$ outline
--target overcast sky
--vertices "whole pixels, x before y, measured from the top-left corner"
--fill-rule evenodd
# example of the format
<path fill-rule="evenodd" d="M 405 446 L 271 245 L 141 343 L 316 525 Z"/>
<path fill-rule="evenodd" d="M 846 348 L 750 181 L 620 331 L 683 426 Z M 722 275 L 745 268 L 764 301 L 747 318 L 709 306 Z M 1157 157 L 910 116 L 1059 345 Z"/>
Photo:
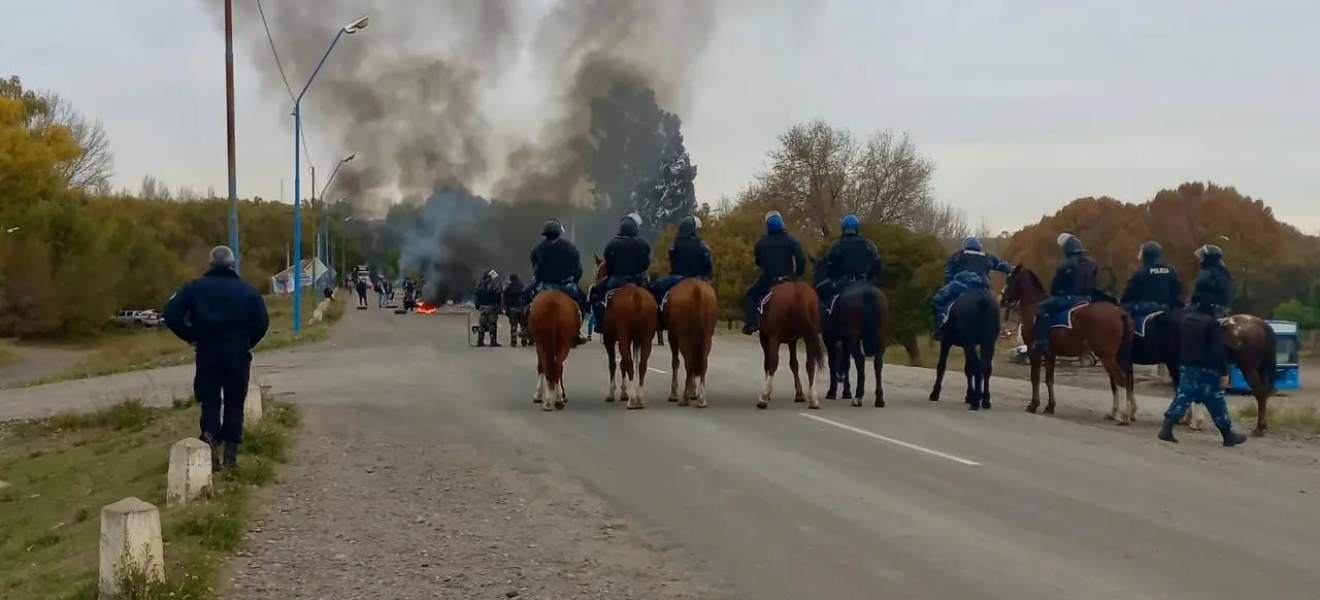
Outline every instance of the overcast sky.
<path fill-rule="evenodd" d="M 776 135 L 793 122 L 819 118 L 861 133 L 881 127 L 909 133 L 938 166 L 934 180 L 937 197 L 1000 229 L 1016 229 L 1078 197 L 1108 195 L 1130 201 L 1143 201 L 1159 189 L 1197 178 L 1232 185 L 1271 204 L 1278 216 L 1312 234 L 1320 230 L 1320 118 L 1320 83 L 1314 66 L 1320 51 L 1320 4 L 1290 0 L 1179 0 L 1080 2 L 1049 0 L 820 0 L 812 19 L 761 14 L 725 23 L 698 68 L 689 105 L 682 110 L 688 147 L 700 170 L 698 193 L 705 201 L 736 193 L 762 165 Z M 3 67 L 32 87 L 57 90 L 108 128 L 116 158 L 115 185 L 135 189 L 147 173 L 169 183 L 225 190 L 224 46 L 220 31 L 195 0 L 0 0 L 12 23 L 0 40 Z M 286 100 L 260 89 L 254 65 L 272 58 L 240 43 L 236 60 L 239 194 L 272 198 L 291 198 L 292 145 Z M 313 118 L 307 125 L 315 164 L 331 165 L 341 149 L 315 145 L 320 132 Z M 407 17 L 402 1 L 400 14 L 372 15 L 373 22 Z M 371 29 L 350 42 L 371 43 Z M 527 115 L 508 115 L 510 121 L 528 121 Z M 253 0 L 234 0 L 245 11 Z"/>

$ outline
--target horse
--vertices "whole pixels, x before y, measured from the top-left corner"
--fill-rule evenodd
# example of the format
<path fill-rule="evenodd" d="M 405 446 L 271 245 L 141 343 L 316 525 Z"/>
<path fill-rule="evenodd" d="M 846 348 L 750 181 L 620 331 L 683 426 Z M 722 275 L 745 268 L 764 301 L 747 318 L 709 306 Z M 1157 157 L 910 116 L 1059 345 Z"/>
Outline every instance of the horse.
<path fill-rule="evenodd" d="M 819 298 L 810 284 L 785 278 L 773 280 L 770 291 L 760 302 L 759 337 L 764 356 L 764 368 L 765 378 L 762 392 L 757 403 L 757 409 L 768 409 L 773 387 L 773 378 L 779 364 L 779 346 L 787 343 L 789 350 L 789 365 L 794 377 L 795 389 L 795 402 L 806 402 L 809 409 L 819 409 L 819 399 L 816 392 L 815 379 L 818 366 L 822 360 Z M 797 340 L 804 341 L 807 358 L 806 366 L 808 381 L 807 394 L 803 390 L 797 356 Z"/>
<path fill-rule="evenodd" d="M 842 399 L 852 399 L 850 368 L 842 357 L 843 347 L 841 328 L 832 318 L 827 306 L 822 303 L 820 313 L 821 331 L 830 378 L 829 386 L 825 398 L 831 400 L 838 398 L 838 386 L 841 381 L 843 388 Z M 813 284 L 817 291 L 819 301 L 819 287 L 829 281 L 823 257 L 813 259 Z"/>
<path fill-rule="evenodd" d="M 971 288 L 964 292 L 949 306 L 947 319 L 944 323 L 935 383 L 929 397 L 929 401 L 939 401 L 950 349 L 956 345 L 964 350 L 964 371 L 967 381 L 967 389 L 965 400 L 968 410 L 991 409 L 990 383 L 993 367 L 993 358 L 1000 331 L 1000 316 L 989 291 L 981 288 Z"/>
<path fill-rule="evenodd" d="M 605 308 L 602 325 L 603 339 L 607 352 L 610 377 L 610 384 L 606 402 L 614 402 L 619 390 L 616 380 L 617 371 L 621 368 L 623 373 L 622 399 L 626 401 L 628 410 L 644 409 L 643 387 L 648 368 L 648 363 L 657 329 L 659 310 L 652 292 L 637 285 L 628 283 L 607 293 L 605 297 Z M 596 281 L 600 282 L 609 276 L 602 258 L 596 255 Z M 638 362 L 634 365 L 634 351 L 638 356 Z M 616 361 L 616 343 L 619 356 Z"/>
<path fill-rule="evenodd" d="M 528 327 L 533 338 L 537 356 L 538 385 L 533 402 L 541 404 L 544 411 L 561 410 L 566 406 L 567 398 L 563 383 L 563 367 L 574 345 L 580 325 L 580 314 L 577 301 L 561 290 L 551 288 L 538 292 L 528 308 Z"/>
<path fill-rule="evenodd" d="M 825 399 L 834 399 L 838 382 L 843 384 L 842 399 L 853 399 L 849 369 L 855 367 L 858 372 L 857 392 L 851 406 L 860 408 L 865 392 L 865 359 L 873 356 L 876 391 L 875 407 L 885 407 L 882 385 L 883 356 L 887 346 L 887 327 L 890 321 L 887 298 L 879 287 L 869 284 L 851 286 L 842 294 L 832 301 L 833 306 L 821 305 L 822 332 L 831 379 Z M 813 262 L 813 281 L 817 288 L 828 279 L 822 257 Z M 847 360 L 850 356 L 855 364 L 851 367 Z"/>
<path fill-rule="evenodd" d="M 1020 310 L 1023 342 L 1027 345 L 1031 368 L 1032 398 L 1025 411 L 1035 413 L 1039 407 L 1040 366 L 1045 361 L 1048 402 L 1043 413 L 1052 415 L 1055 411 L 1054 374 L 1057 356 L 1078 357 L 1094 351 L 1109 376 L 1113 401 L 1112 408 L 1105 418 L 1115 420 L 1118 425 L 1129 425 L 1136 417 L 1136 403 L 1132 385 L 1131 353 L 1133 326 L 1131 317 L 1116 303 L 1105 301 L 1084 302 L 1068 309 L 1068 325 L 1050 327 L 1050 351 L 1044 353 L 1035 347 L 1035 326 L 1037 305 L 1048 297 L 1044 287 L 1034 272 L 1020 264 L 1014 266 L 1007 279 L 1000 303 L 1007 308 L 1017 306 Z M 1126 390 L 1126 411 L 1121 406 L 1119 389 Z"/>
<path fill-rule="evenodd" d="M 710 283 L 698 278 L 687 278 L 674 285 L 662 300 L 661 310 L 670 332 L 671 368 L 671 387 L 668 400 L 688 407 L 693 400 L 697 408 L 706 408 L 706 379 L 709 357 L 713 344 L 714 333 L 719 315 L 719 310 L 716 292 Z M 680 355 L 684 366 L 685 382 L 681 397 L 678 388 Z"/>

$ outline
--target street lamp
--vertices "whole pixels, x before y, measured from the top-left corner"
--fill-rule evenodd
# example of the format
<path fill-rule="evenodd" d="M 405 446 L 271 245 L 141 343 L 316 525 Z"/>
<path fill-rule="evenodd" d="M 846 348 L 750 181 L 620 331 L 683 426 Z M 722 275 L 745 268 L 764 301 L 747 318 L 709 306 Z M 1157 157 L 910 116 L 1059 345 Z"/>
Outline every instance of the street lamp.
<path fill-rule="evenodd" d="M 369 18 L 365 16 L 342 27 L 337 33 L 294 102 L 294 145 L 295 149 L 294 214 L 294 264 L 295 272 L 293 296 L 293 333 L 298 334 L 301 328 L 301 302 L 302 282 L 301 259 L 301 131 L 301 101 L 333 49 L 343 35 L 356 33 L 367 27 Z"/>
<path fill-rule="evenodd" d="M 333 262 L 333 254 L 329 253 L 328 223 L 326 219 L 324 196 L 325 191 L 329 188 L 338 171 L 344 164 L 353 160 L 357 154 L 350 154 L 338 163 L 318 195 L 313 198 L 313 202 L 317 205 L 320 212 L 316 249 L 317 263 L 326 262 L 329 267 Z M 313 277 L 314 283 L 319 282 L 319 278 L 317 274 L 317 264 L 313 264 Z M 315 190 L 315 172 L 313 167 L 312 172 L 313 187 Z"/>

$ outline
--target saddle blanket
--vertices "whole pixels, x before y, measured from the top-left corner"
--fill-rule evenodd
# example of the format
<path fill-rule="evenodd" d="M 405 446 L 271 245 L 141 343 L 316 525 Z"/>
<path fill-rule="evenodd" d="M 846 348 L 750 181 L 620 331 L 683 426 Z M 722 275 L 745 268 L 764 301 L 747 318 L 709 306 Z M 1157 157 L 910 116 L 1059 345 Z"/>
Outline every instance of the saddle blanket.
<path fill-rule="evenodd" d="M 768 293 L 759 301 L 757 311 L 758 309 L 758 314 L 763 314 L 765 307 L 772 296 L 773 292 Z"/>
<path fill-rule="evenodd" d="M 659 304 L 659 309 L 662 313 L 666 305 L 668 299 L 672 291 L 672 287 L 670 290 L 666 291 L 661 300 Z"/>
<path fill-rule="evenodd" d="M 1167 312 L 1163 310 L 1158 310 L 1144 316 L 1134 317 L 1134 332 L 1136 336 L 1145 337 L 1147 326 L 1154 318 Z"/>
<path fill-rule="evenodd" d="M 1090 304 L 1088 300 L 1072 305 L 1067 311 L 1059 311 L 1059 313 L 1050 316 L 1045 320 L 1051 328 L 1063 328 L 1070 329 L 1073 327 L 1072 322 L 1072 317 L 1074 312 Z"/>
<path fill-rule="evenodd" d="M 825 310 L 826 314 L 832 315 L 834 309 L 841 294 L 834 294 L 825 305 Z"/>

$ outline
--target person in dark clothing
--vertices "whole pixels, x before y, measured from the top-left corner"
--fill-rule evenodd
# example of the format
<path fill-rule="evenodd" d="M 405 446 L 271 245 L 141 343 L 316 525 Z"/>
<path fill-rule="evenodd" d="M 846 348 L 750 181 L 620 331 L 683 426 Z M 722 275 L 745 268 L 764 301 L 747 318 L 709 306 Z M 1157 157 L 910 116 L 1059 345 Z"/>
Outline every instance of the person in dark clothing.
<path fill-rule="evenodd" d="M 1212 299 L 1215 309 L 1214 314 L 1219 318 L 1223 318 L 1229 313 L 1232 296 L 1232 274 L 1223 262 L 1223 251 L 1219 246 L 1210 244 L 1201 246 L 1195 253 L 1200 262 L 1200 270 L 1197 276 L 1195 284 L 1195 289 L 1204 289 L 1206 294 Z"/>
<path fill-rule="evenodd" d="M 601 333 L 606 293 L 630 283 L 646 288 L 646 274 L 651 262 L 651 248 L 648 242 L 638 236 L 641 217 L 635 212 L 624 217 L 620 223 L 617 236 L 604 249 L 605 272 L 609 275 L 602 281 L 598 281 L 591 287 L 590 302 L 595 322 L 593 333 Z"/>
<path fill-rule="evenodd" d="M 527 327 L 527 307 L 523 299 L 525 289 L 518 274 L 510 274 L 502 293 L 505 312 L 509 320 L 510 332 L 510 346 L 516 347 L 521 339 L 524 346 L 530 346 L 530 337 Z"/>
<path fill-rule="evenodd" d="M 702 224 L 699 218 L 694 215 L 688 215 L 678 222 L 676 239 L 670 244 L 668 252 L 671 273 L 666 277 L 657 280 L 652 286 L 658 303 L 671 288 L 683 279 L 694 277 L 708 280 L 713 275 L 713 258 L 710 248 L 698 235 Z"/>
<path fill-rule="evenodd" d="M 939 341 L 942 337 L 942 329 L 944 316 L 949 307 L 964 293 L 972 289 L 990 290 L 990 272 L 997 271 L 1007 274 L 1013 269 L 1007 262 L 994 255 L 984 251 L 978 237 L 970 236 L 964 240 L 963 249 L 953 253 L 947 261 L 944 270 L 945 285 L 936 293 L 933 299 L 934 315 L 932 325 L 932 337 Z"/>
<path fill-rule="evenodd" d="M 1196 287 L 1192 300 L 1192 309 L 1185 315 L 1180 324 L 1181 344 L 1179 384 L 1175 397 L 1164 414 L 1164 420 L 1158 435 L 1159 440 L 1178 443 L 1172 430 L 1195 402 L 1202 403 L 1211 415 L 1213 422 L 1221 433 L 1224 446 L 1235 446 L 1246 442 L 1246 436 L 1233 430 L 1233 425 L 1226 402 L 1224 389 L 1225 381 L 1229 374 L 1229 363 L 1223 328 L 1216 317 L 1218 306 L 1218 291 L 1210 281 Z"/>
<path fill-rule="evenodd" d="M 213 471 L 236 467 L 239 447 L 242 443 L 244 407 L 249 385 L 252 356 L 251 350 L 263 339 L 269 329 L 269 316 L 262 296 L 256 289 L 242 280 L 234 269 L 234 253 L 226 246 L 218 246 L 210 252 L 210 268 L 203 276 L 184 285 L 166 302 L 164 319 L 169 329 L 181 340 L 195 347 L 194 396 L 201 405 L 200 438 L 211 447 Z M 223 442 L 223 459 L 220 463 L 220 446 Z"/>
<path fill-rule="evenodd" d="M 801 278 L 805 271 L 807 262 L 800 242 L 788 232 L 782 215 L 777 211 L 769 211 L 765 217 L 766 235 L 759 239 L 754 247 L 755 264 L 759 270 L 759 276 L 747 290 L 744 297 L 744 321 L 743 334 L 750 335 L 759 330 L 757 305 L 769 292 L 773 284 L 781 280 Z"/>
<path fill-rule="evenodd" d="M 1139 254 L 1142 264 L 1130 277 L 1120 297 L 1120 302 L 1134 319 L 1140 319 L 1161 310 L 1179 309 L 1184 306 L 1182 298 L 1184 291 L 1183 285 L 1176 269 L 1162 262 L 1162 248 L 1157 242 L 1147 241 L 1141 245 Z"/>
<path fill-rule="evenodd" d="M 359 279 L 356 284 L 356 290 L 359 301 L 358 307 L 365 308 L 368 306 L 367 297 L 368 286 L 366 282 Z"/>
<path fill-rule="evenodd" d="M 491 347 L 501 347 L 497 340 L 498 326 L 498 317 L 501 309 L 502 291 L 497 282 L 498 273 L 492 269 L 487 271 L 482 277 L 475 289 L 473 295 L 475 308 L 479 311 L 479 322 L 476 345 L 480 347 L 486 345 L 485 338 L 489 334 Z"/>
<path fill-rule="evenodd" d="M 533 274 L 533 280 L 524 293 L 524 303 L 530 307 L 533 298 L 544 287 L 553 286 L 567 293 L 578 303 L 580 312 L 584 315 L 590 312 L 586 297 L 582 292 L 579 285 L 583 272 L 579 250 L 572 242 L 562 237 L 563 227 L 558 219 L 551 219 L 544 224 L 542 232 L 543 239 L 532 251 L 530 257 Z M 586 337 L 579 332 L 576 342 L 579 346 L 588 341 Z"/>
<path fill-rule="evenodd" d="M 1035 332 L 1035 347 L 1048 351 L 1049 341 L 1050 320 L 1062 311 L 1068 310 L 1078 303 L 1090 300 L 1095 291 L 1098 271 L 1098 266 L 1088 255 L 1078 238 L 1068 233 L 1063 233 L 1058 237 L 1058 242 L 1062 248 L 1065 259 L 1058 267 L 1051 282 L 1050 297 L 1038 304 L 1037 309 Z"/>
<path fill-rule="evenodd" d="M 855 215 L 848 214 L 844 217 L 841 224 L 841 237 L 830 246 L 825 256 L 825 263 L 828 279 L 816 286 L 822 305 L 827 307 L 850 285 L 861 282 L 874 281 L 882 270 L 883 264 L 875 244 L 868 239 L 859 235 L 860 221 Z"/>

